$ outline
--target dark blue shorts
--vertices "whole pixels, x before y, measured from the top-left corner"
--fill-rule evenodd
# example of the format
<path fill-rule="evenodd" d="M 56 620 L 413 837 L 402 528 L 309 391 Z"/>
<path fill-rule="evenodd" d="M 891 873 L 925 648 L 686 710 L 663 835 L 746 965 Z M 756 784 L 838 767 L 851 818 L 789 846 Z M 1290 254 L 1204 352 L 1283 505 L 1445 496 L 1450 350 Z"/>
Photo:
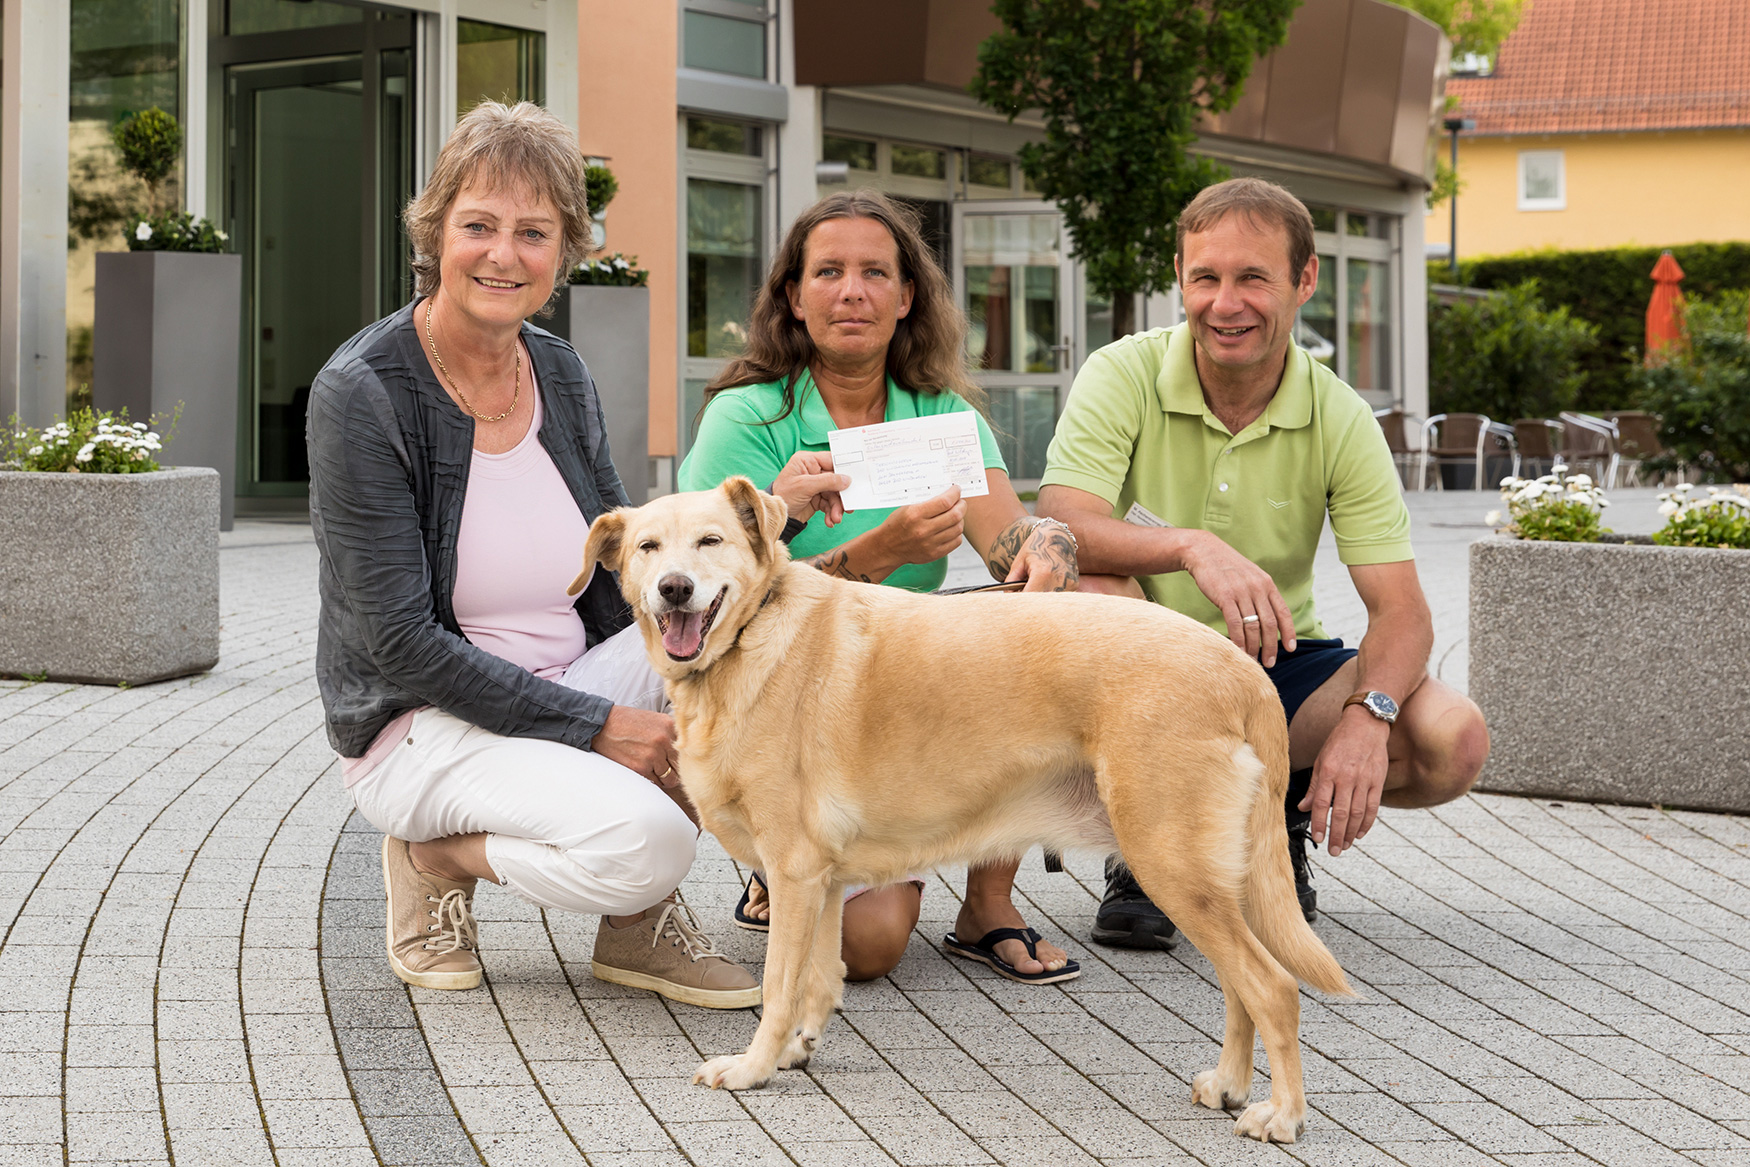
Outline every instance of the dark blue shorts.
<path fill-rule="evenodd" d="M 1346 662 L 1357 655 L 1357 650 L 1344 647 L 1341 638 L 1325 639 L 1300 638 L 1294 652 L 1279 651 L 1274 666 L 1265 670 L 1276 687 L 1285 710 L 1287 722 L 1291 724 L 1298 710 L 1307 698 L 1327 681 Z"/>

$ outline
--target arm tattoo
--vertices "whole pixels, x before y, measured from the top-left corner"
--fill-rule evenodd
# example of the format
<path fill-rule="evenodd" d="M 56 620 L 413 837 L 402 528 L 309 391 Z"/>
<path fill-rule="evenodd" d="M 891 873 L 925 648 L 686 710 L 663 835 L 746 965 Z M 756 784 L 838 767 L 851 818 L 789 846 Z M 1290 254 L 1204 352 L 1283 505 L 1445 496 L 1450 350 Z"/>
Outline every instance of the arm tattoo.
<path fill-rule="evenodd" d="M 999 582 L 1005 580 L 1019 551 L 1025 543 L 1034 526 L 1034 520 L 1026 515 L 1015 520 L 1000 533 L 992 543 L 987 561 L 987 566 L 993 578 Z"/>
<path fill-rule="evenodd" d="M 1006 578 L 1022 548 L 1031 547 L 1035 561 L 1060 578 L 1055 590 L 1062 591 L 1074 589 L 1079 579 L 1075 541 L 1070 532 L 1058 523 L 1024 517 L 1014 521 L 993 541 L 987 565 L 993 578 L 1001 582 Z"/>
<path fill-rule="evenodd" d="M 858 573 L 852 569 L 847 551 L 842 547 L 802 560 L 807 564 L 829 575 L 857 582 L 875 583 L 868 575 Z"/>

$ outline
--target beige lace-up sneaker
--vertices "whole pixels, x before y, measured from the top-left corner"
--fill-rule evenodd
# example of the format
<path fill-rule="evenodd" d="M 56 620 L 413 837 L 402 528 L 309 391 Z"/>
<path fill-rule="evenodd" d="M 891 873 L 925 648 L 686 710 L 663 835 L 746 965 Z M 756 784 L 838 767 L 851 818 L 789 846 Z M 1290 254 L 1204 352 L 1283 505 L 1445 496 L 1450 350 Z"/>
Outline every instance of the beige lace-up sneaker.
<path fill-rule="evenodd" d="M 623 928 L 611 928 L 606 917 L 601 920 L 593 954 L 592 973 L 598 980 L 651 990 L 680 1002 L 708 1008 L 732 1009 L 755 1006 L 761 1002 L 761 986 L 748 971 L 716 951 L 712 941 L 704 935 L 695 916 L 676 891 L 674 899 L 648 910 L 641 921 Z"/>
<path fill-rule="evenodd" d="M 412 863 L 407 841 L 385 836 L 382 853 L 387 901 L 386 942 L 389 961 L 398 978 L 411 985 L 432 989 L 457 990 L 476 988 L 483 978 L 478 956 L 477 926 L 471 910 L 476 880 L 453 881 L 419 872 Z"/>

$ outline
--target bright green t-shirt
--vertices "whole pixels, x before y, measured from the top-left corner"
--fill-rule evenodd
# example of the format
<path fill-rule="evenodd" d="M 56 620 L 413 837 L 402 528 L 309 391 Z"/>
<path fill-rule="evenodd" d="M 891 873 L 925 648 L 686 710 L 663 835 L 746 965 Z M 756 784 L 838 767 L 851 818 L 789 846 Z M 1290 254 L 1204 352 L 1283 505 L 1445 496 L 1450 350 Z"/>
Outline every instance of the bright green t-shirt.
<path fill-rule="evenodd" d="M 1297 637 L 1325 638 L 1312 601 L 1313 563 L 1327 511 L 1342 562 L 1351 566 L 1411 560 L 1409 520 L 1393 458 L 1367 402 L 1298 346 L 1291 346 L 1282 383 L 1262 415 L 1235 436 L 1208 409 L 1195 368 L 1193 339 L 1186 325 L 1128 336 L 1095 352 L 1077 375 L 1048 453 L 1042 485 L 1060 484 L 1092 493 L 1111 503 L 1113 516 L 1122 520 L 1136 503 L 1172 526 L 1209 530 L 1271 575 L 1293 616 Z M 1139 578 L 1149 597 L 1227 634 L 1221 611 L 1202 594 L 1187 571 Z"/>
<path fill-rule="evenodd" d="M 796 407 L 782 418 L 782 385 L 772 382 L 727 389 L 715 395 L 704 412 L 692 448 L 676 474 L 679 490 L 711 489 L 731 475 L 744 475 L 765 490 L 796 452 L 803 450 L 828 451 L 827 432 L 840 428 L 830 415 L 810 375 L 805 371 L 795 385 Z M 818 512 L 790 543 L 791 556 L 802 560 L 829 551 L 882 523 L 894 507 L 848 512 L 840 523 L 829 529 Z M 900 387 L 888 377 L 886 422 L 970 410 L 970 404 L 953 392 L 922 393 Z M 902 565 L 882 582 L 915 591 L 931 591 L 941 586 L 947 572 L 945 558 L 926 563 Z M 987 421 L 979 415 L 977 422 L 985 468 L 1007 471 Z"/>

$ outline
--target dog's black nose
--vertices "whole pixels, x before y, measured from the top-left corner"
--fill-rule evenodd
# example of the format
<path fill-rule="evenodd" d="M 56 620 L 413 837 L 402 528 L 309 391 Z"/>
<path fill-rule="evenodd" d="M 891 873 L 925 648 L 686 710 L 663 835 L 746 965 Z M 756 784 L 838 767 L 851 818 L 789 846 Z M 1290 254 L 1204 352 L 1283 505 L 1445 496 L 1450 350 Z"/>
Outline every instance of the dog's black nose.
<path fill-rule="evenodd" d="M 693 581 L 684 575 L 672 574 L 665 577 L 659 582 L 658 591 L 665 601 L 677 607 L 686 603 L 691 599 L 694 591 Z"/>

